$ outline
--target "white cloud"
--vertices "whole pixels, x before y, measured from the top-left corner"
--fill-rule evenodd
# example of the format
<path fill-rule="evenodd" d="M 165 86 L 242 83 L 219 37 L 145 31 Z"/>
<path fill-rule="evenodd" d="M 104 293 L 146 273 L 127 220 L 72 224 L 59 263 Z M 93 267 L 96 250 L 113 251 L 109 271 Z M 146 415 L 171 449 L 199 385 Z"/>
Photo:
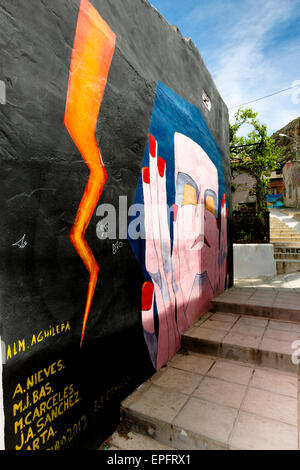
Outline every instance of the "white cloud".
<path fill-rule="evenodd" d="M 274 36 L 281 25 L 293 19 L 297 2 L 290 0 L 281 3 L 276 0 L 259 1 L 247 0 L 247 8 L 242 9 L 239 21 L 226 31 L 225 45 L 219 51 L 218 57 L 213 74 L 216 84 L 222 96 L 229 108 L 258 98 L 292 85 L 295 80 L 300 79 L 300 72 L 297 77 L 298 65 L 300 58 L 300 49 L 298 45 L 290 45 L 278 46 L 273 51 L 271 46 Z M 283 126 L 300 115 L 300 106 L 294 104 L 290 92 L 248 105 L 258 113 L 260 120 L 266 123 L 271 133 Z M 229 112 L 232 117 L 236 109 Z"/>
<path fill-rule="evenodd" d="M 287 88 L 300 78 L 300 15 L 299 0 L 175 0 L 153 0 L 158 8 L 164 7 L 166 16 L 170 14 L 172 24 L 177 24 L 184 35 L 193 39 L 214 79 L 222 97 L 229 107 L 242 104 Z M 292 97 L 293 90 L 247 105 L 259 114 L 259 119 L 267 125 L 270 134 L 277 130 L 300 115 L 300 104 Z M 236 109 L 230 110 L 230 116 L 234 115 Z"/>

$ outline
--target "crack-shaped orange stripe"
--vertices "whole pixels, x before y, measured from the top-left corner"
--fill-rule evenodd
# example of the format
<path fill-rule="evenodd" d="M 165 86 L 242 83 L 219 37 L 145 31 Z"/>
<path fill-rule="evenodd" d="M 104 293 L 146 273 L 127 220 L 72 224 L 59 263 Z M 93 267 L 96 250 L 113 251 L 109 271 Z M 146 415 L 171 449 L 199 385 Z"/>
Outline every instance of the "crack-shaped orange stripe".
<path fill-rule="evenodd" d="M 74 224 L 70 233 L 70 239 L 90 274 L 89 284 L 81 337 L 81 346 L 82 343 L 94 293 L 98 278 L 99 266 L 85 238 L 85 233 L 107 180 L 107 176 L 95 136 L 97 121 L 111 63 L 115 48 L 116 36 L 88 0 L 81 0 L 71 62 L 64 123 L 69 133 L 90 170 L 90 176 L 77 212 Z"/>

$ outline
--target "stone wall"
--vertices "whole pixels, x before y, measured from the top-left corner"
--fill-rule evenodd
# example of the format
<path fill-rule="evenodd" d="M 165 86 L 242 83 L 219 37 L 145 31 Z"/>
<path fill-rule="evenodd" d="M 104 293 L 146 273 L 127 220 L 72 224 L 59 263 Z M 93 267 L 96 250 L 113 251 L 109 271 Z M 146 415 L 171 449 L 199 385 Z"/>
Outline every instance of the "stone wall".
<path fill-rule="evenodd" d="M 253 199 L 251 199 L 255 193 L 255 179 L 250 176 L 246 173 L 237 173 L 233 175 L 232 182 L 235 189 L 232 193 L 232 204 L 233 210 L 239 204 L 253 202 Z"/>
<path fill-rule="evenodd" d="M 300 161 L 292 161 L 285 164 L 283 171 L 283 181 L 285 190 L 284 193 L 284 202 L 285 206 L 290 207 L 300 207 L 300 193 L 299 189 L 300 183 Z"/>

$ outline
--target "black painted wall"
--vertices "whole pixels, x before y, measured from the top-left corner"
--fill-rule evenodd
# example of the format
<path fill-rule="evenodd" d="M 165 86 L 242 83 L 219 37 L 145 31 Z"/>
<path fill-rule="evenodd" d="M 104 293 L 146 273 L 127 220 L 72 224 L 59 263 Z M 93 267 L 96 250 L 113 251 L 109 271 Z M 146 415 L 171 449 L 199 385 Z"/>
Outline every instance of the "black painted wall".
<path fill-rule="evenodd" d="M 141 291 L 145 278 L 127 240 L 123 240 L 123 247 L 113 256 L 112 240 L 99 240 L 96 235 L 97 216 L 95 211 L 86 233 L 86 238 L 100 266 L 100 273 L 86 330 L 84 343 L 80 349 L 80 338 L 88 284 L 88 272 L 70 241 L 69 234 L 89 176 L 89 170 L 65 128 L 64 119 L 70 64 L 80 1 L 76 0 L 0 0 L 0 79 L 6 84 L 6 104 L 0 104 L 1 208 L 0 257 L 1 335 L 3 355 L 3 397 L 5 416 L 5 445 L 7 449 L 41 449 L 96 448 L 114 429 L 118 421 L 120 400 L 154 372 L 144 339 L 141 318 Z M 227 194 L 229 233 L 231 200 L 228 143 L 228 112 L 195 46 L 172 28 L 146 0 L 90 0 L 92 4 L 116 35 L 116 46 L 101 107 L 96 133 L 106 170 L 109 176 L 101 197 L 101 203 L 110 203 L 118 207 L 119 196 L 128 196 L 128 207 L 134 200 L 150 125 L 157 81 L 161 81 L 178 95 L 199 108 L 221 153 Z M 211 99 L 212 109 L 207 111 L 202 99 L 203 89 Z M 229 245 L 229 267 L 232 274 L 231 249 Z"/>

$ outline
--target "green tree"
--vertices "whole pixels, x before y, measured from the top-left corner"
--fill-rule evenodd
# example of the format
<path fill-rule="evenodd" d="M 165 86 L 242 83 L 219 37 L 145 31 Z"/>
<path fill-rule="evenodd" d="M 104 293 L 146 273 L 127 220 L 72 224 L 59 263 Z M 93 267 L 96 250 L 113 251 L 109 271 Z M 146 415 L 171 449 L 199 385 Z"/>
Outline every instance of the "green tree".
<path fill-rule="evenodd" d="M 235 121 L 229 124 L 230 146 L 231 168 L 232 172 L 246 173 L 255 179 L 255 190 L 257 202 L 257 213 L 259 217 L 263 216 L 267 208 L 266 200 L 267 190 L 267 186 L 272 172 L 280 168 L 280 157 L 282 149 L 275 145 L 275 141 L 267 135 L 267 126 L 263 124 L 257 119 L 258 113 L 253 112 L 251 108 L 240 108 L 235 115 Z M 249 132 L 247 136 L 238 136 L 238 132 L 244 124 L 251 125 L 253 129 Z"/>

